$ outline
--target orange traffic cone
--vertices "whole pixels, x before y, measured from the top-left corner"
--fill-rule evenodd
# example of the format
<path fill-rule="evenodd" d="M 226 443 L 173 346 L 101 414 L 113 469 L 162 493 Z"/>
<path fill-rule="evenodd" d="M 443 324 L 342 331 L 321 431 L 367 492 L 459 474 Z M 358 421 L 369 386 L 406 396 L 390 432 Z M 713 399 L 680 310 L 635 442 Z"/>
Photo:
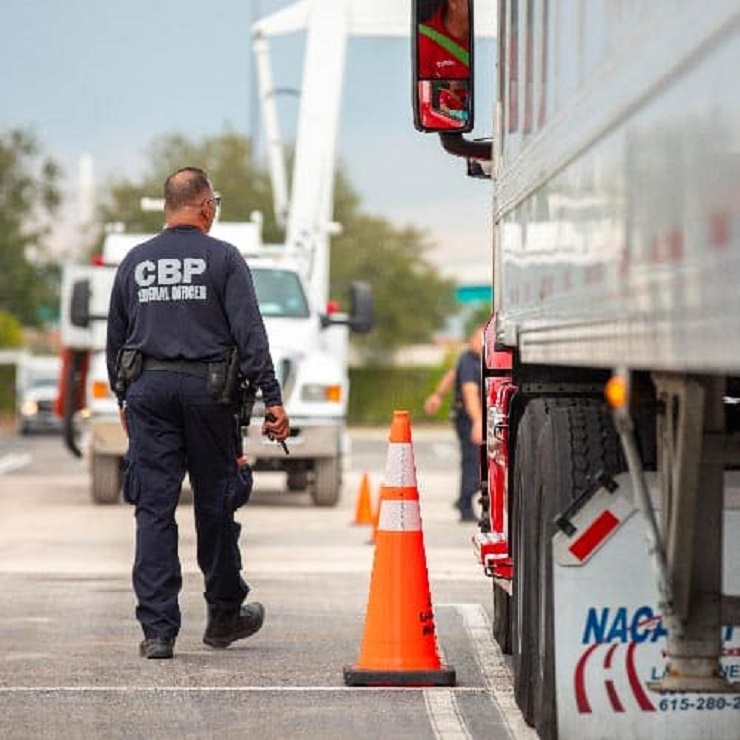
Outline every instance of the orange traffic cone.
<path fill-rule="evenodd" d="M 378 495 L 378 500 L 376 505 L 373 510 L 372 531 L 369 539 L 367 544 L 375 544 L 377 536 L 377 532 L 379 523 L 380 510 L 383 487 L 381 485 Z"/>
<path fill-rule="evenodd" d="M 365 525 L 372 524 L 373 518 L 368 474 L 364 472 L 357 498 L 354 525 Z"/>
<path fill-rule="evenodd" d="M 395 411 L 390 433 L 384 485 L 381 490 L 379 519 L 364 634 L 358 664 L 344 668 L 344 683 L 353 686 L 449 686 L 455 684 L 455 670 L 442 666 L 438 653 L 434 617 L 428 581 L 409 419 L 407 411 Z"/>

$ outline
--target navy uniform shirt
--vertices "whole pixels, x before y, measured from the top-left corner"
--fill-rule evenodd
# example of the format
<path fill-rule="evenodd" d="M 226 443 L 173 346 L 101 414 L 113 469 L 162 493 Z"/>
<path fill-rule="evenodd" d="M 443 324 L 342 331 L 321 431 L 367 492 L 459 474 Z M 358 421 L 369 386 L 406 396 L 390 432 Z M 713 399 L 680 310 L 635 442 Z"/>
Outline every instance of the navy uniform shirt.
<path fill-rule="evenodd" d="M 476 383 L 480 390 L 481 382 L 481 356 L 469 349 L 467 349 L 459 356 L 456 368 L 455 381 L 455 395 L 453 409 L 457 415 L 467 416 L 465 409 L 462 391 L 462 386 L 466 383 Z"/>
<path fill-rule="evenodd" d="M 274 372 L 268 341 L 249 268 L 236 247 L 206 235 L 193 227 L 178 226 L 165 230 L 150 240 L 135 247 L 122 261 L 116 273 L 111 296 L 107 330 L 107 368 L 112 388 L 115 380 L 115 363 L 118 352 L 122 347 L 140 350 L 144 356 L 165 360 L 219 361 L 227 358 L 229 349 L 237 345 L 242 373 L 254 385 L 260 388 L 266 406 L 282 405 L 281 392 Z"/>

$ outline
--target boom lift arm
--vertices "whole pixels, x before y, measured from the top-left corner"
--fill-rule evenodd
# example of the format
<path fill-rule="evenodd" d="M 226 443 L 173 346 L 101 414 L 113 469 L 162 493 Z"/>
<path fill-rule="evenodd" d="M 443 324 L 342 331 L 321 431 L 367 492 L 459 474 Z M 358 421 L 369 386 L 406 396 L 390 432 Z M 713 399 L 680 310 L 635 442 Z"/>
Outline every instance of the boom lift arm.
<path fill-rule="evenodd" d="M 332 219 L 335 173 L 341 110 L 341 97 L 348 36 L 404 37 L 409 35 L 407 9 L 393 0 L 302 0 L 256 22 L 252 30 L 262 117 L 268 144 L 269 170 L 274 194 L 276 218 L 286 226 L 285 250 L 302 260 L 309 280 L 310 299 L 318 305 L 326 305 L 329 293 L 329 237 L 339 229 Z M 303 30 L 307 32 L 292 181 L 289 200 L 286 174 L 269 55 L 268 38 Z"/>

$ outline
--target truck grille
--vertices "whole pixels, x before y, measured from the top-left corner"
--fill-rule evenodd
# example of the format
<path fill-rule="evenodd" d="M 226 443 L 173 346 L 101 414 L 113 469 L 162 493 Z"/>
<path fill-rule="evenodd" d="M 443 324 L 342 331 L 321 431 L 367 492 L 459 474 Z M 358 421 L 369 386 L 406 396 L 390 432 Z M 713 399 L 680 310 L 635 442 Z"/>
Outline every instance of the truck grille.
<path fill-rule="evenodd" d="M 275 361 L 275 374 L 281 388 L 284 403 L 286 403 L 292 391 L 295 381 L 295 370 L 293 360 L 287 357 L 283 357 Z M 262 398 L 261 390 L 258 389 L 255 402 L 252 411 L 252 419 L 260 419 L 264 417 L 265 407 Z"/>
<path fill-rule="evenodd" d="M 289 396 L 292 391 L 292 387 L 294 383 L 294 370 L 293 361 L 289 358 L 282 358 L 278 364 L 278 368 L 277 372 L 279 382 L 281 386 L 284 396 Z"/>

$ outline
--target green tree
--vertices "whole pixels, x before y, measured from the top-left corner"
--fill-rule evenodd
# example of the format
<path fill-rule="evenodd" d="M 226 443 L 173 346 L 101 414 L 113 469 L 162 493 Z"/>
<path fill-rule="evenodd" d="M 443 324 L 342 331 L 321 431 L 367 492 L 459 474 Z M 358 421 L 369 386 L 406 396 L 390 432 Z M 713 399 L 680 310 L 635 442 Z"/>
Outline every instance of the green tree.
<path fill-rule="evenodd" d="M 391 359 L 394 351 L 404 345 L 428 341 L 454 309 L 454 287 L 451 281 L 444 280 L 435 268 L 425 260 L 425 255 L 432 245 L 421 231 L 410 226 L 399 228 L 382 218 L 362 213 L 358 196 L 344 177 L 338 176 L 335 201 L 335 219 L 342 224 L 342 234 L 332 240 L 330 277 L 332 298 L 344 301 L 351 280 L 364 279 L 372 285 L 375 302 L 376 327 L 373 331 L 354 340 L 368 360 L 381 364 Z"/>
<path fill-rule="evenodd" d="M 49 233 L 52 219 L 61 201 L 59 182 L 61 171 L 52 159 L 42 157 L 36 138 L 32 133 L 22 130 L 0 131 L 0 309 L 13 315 L 24 325 L 39 326 L 43 311 L 53 312 L 57 306 L 58 270 L 50 261 L 46 252 L 45 239 Z"/>
<path fill-rule="evenodd" d="M 491 306 L 489 302 L 482 301 L 474 305 L 472 309 L 465 319 L 464 328 L 464 336 L 468 337 L 481 325 L 488 322 L 491 314 Z"/>
<path fill-rule="evenodd" d="M 279 241 L 280 235 L 272 213 L 270 185 L 266 174 L 252 166 L 251 142 L 245 137 L 227 130 L 218 136 L 193 141 L 179 134 L 166 135 L 155 139 L 148 151 L 148 164 L 143 174 L 134 181 L 122 179 L 111 182 L 98 213 L 100 224 L 122 223 L 129 233 L 151 233 L 162 229 L 163 212 L 142 211 L 141 197 L 162 198 L 163 185 L 167 175 L 184 166 L 196 166 L 205 169 L 223 199 L 220 216 L 222 221 L 247 221 L 253 211 L 261 211 L 264 217 L 263 233 L 266 241 Z"/>
<path fill-rule="evenodd" d="M 425 253 L 432 246 L 420 231 L 411 227 L 397 228 L 384 219 L 363 213 L 358 195 L 346 178 L 339 173 L 335 189 L 335 218 L 342 224 L 343 233 L 331 241 L 330 296 L 346 308 L 350 281 L 361 279 L 371 283 L 375 297 L 376 327 L 370 334 L 353 339 L 369 360 L 380 363 L 391 358 L 394 350 L 405 344 L 427 341 L 454 308 L 453 285 L 440 277 L 436 269 L 425 261 Z M 122 222 L 128 232 L 154 232 L 162 227 L 162 213 L 142 212 L 140 205 L 141 196 L 160 197 L 164 178 L 173 171 L 187 164 L 204 168 L 223 198 L 220 217 L 223 222 L 248 220 L 253 210 L 261 211 L 264 217 L 263 238 L 268 243 L 279 243 L 283 237 L 274 219 L 269 179 L 264 171 L 254 167 L 250 140 L 229 130 L 220 135 L 194 142 L 181 135 L 169 135 L 156 140 L 150 148 L 148 165 L 142 177 L 135 181 L 121 180 L 112 183 L 99 213 L 100 223 Z"/>
<path fill-rule="evenodd" d="M 0 310 L 0 348 L 16 348 L 22 346 L 23 342 L 23 328 L 19 321 L 11 314 L 6 311 Z"/>

